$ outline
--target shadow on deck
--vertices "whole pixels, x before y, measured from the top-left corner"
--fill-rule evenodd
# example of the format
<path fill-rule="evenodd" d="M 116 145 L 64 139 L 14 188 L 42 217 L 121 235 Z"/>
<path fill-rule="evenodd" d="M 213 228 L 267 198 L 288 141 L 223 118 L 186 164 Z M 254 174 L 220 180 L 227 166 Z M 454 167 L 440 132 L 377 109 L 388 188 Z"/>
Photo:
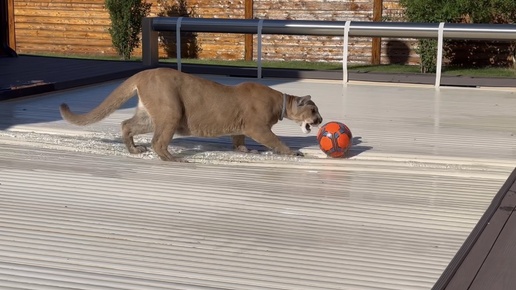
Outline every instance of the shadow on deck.
<path fill-rule="evenodd" d="M 139 62 L 92 60 L 52 57 L 30 56 L 0 58 L 0 101 L 20 97 L 60 90 L 112 80 L 127 77 L 146 68 Z"/>

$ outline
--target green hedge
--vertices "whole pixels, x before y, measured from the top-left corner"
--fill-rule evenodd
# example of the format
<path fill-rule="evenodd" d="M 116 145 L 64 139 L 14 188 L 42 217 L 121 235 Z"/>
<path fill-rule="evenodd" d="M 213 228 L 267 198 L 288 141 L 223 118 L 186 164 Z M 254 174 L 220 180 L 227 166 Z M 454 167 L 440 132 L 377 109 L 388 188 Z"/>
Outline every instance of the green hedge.
<path fill-rule="evenodd" d="M 463 23 L 516 23 L 516 0 L 406 0 L 400 0 L 400 4 L 405 8 L 405 14 L 408 21 L 415 22 L 440 22 Z M 437 41 L 432 39 L 421 39 L 417 51 L 421 57 L 421 72 L 435 72 L 436 68 L 436 55 Z M 453 51 L 453 45 L 458 41 L 447 41 L 445 50 L 450 55 Z M 511 43 L 510 53 L 514 56 L 515 44 Z M 490 45 L 476 43 L 471 45 L 473 49 L 478 49 L 478 45 Z"/>

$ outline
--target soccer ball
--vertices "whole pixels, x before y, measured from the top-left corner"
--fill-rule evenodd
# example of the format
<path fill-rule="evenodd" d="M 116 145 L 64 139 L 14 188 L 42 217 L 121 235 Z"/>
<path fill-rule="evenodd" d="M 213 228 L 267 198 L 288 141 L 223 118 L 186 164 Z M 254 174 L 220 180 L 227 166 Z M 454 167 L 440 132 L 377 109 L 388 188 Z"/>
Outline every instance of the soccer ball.
<path fill-rule="evenodd" d="M 317 135 L 317 140 L 318 140 L 320 149 L 330 157 L 338 158 L 339 157 L 344 157 L 348 150 L 352 144 L 352 134 L 349 128 L 345 124 L 338 122 L 333 121 L 327 123 L 320 128 Z"/>

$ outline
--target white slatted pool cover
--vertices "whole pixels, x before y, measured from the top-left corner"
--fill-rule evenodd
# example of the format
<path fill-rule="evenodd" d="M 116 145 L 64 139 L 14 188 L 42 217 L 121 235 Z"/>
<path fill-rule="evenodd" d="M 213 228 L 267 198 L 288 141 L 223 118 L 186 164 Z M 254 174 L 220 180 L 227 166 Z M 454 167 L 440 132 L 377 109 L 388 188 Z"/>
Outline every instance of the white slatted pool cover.
<path fill-rule="evenodd" d="M 286 158 L 267 154 L 253 155 L 237 154 L 229 151 L 229 140 L 174 140 L 171 147 L 191 161 L 188 165 L 162 162 L 152 153 L 129 157 L 119 139 L 119 122 L 131 115 L 133 108 L 123 108 L 99 124 L 82 128 L 63 123 L 56 108 L 64 100 L 76 111 L 86 111 L 94 107 L 119 81 L 0 104 L 0 289 L 250 289 L 396 289 L 430 289 L 463 242 L 515 165 L 514 133 L 516 99 L 512 91 L 477 89 L 441 89 L 440 93 L 429 87 L 350 84 L 345 89 L 340 82 L 263 80 L 281 91 L 300 95 L 311 94 L 326 120 L 338 120 L 347 123 L 356 137 L 351 159 L 327 160 L 316 148 L 314 132 L 307 136 L 291 121 L 280 122 L 274 130 L 290 145 L 308 154 L 306 158 Z M 235 83 L 242 79 L 210 77 L 220 82 Z M 149 143 L 150 135 L 139 138 L 140 142 Z"/>

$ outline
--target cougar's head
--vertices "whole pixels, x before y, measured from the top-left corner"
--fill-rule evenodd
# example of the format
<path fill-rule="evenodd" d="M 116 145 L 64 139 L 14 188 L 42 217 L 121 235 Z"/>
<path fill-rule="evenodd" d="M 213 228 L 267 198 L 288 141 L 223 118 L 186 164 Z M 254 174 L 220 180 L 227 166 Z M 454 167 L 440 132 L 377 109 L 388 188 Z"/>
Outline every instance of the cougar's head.
<path fill-rule="evenodd" d="M 305 133 L 309 133 L 311 131 L 312 127 L 316 127 L 321 124 L 323 120 L 319 112 L 317 105 L 311 100 L 311 96 L 309 95 L 302 97 L 296 97 L 292 105 L 291 115 L 289 113 L 289 118 L 297 123 L 301 126 L 301 130 Z"/>

